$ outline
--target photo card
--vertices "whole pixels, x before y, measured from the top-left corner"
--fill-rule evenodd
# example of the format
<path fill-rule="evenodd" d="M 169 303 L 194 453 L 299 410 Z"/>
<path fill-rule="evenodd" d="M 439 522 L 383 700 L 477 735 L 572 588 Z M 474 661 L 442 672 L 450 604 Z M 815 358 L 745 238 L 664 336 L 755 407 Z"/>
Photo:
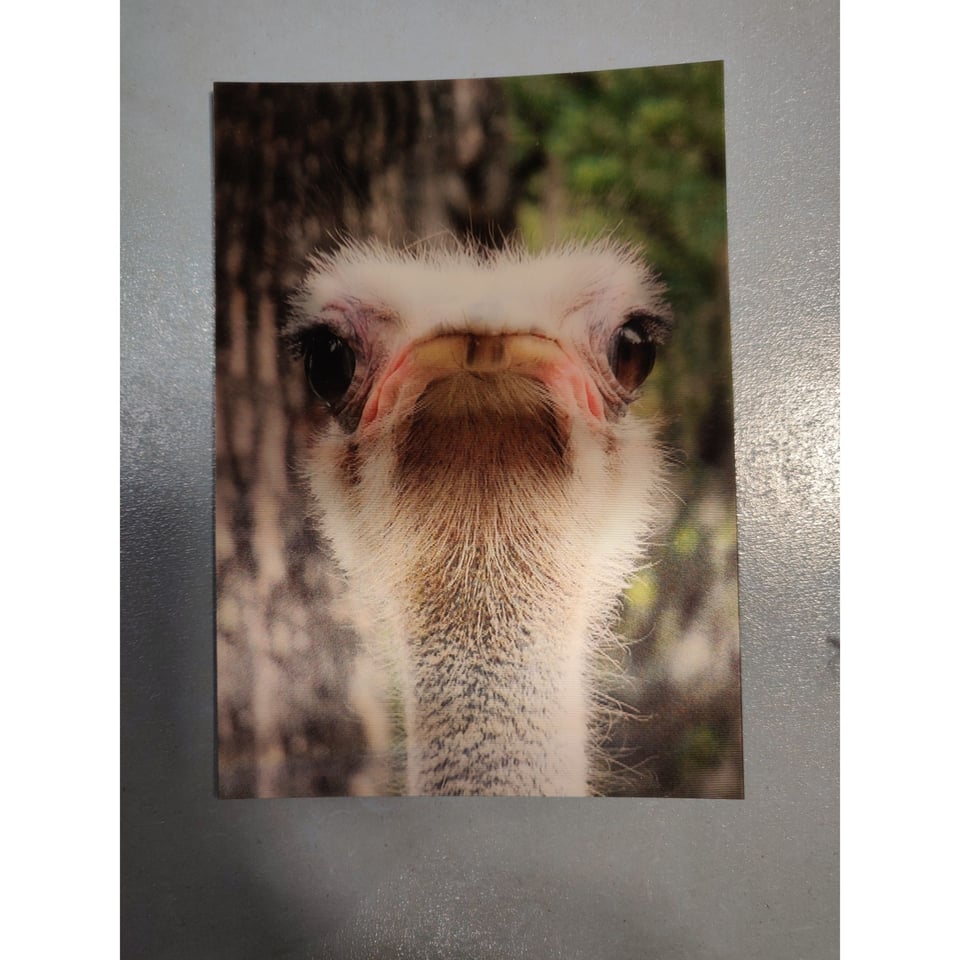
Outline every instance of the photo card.
<path fill-rule="evenodd" d="M 590 73 L 420 82 L 293 84 L 222 83 L 215 86 L 217 718 L 219 795 L 223 798 L 400 795 L 743 797 L 735 468 L 728 281 L 722 62 L 707 62 Z"/>

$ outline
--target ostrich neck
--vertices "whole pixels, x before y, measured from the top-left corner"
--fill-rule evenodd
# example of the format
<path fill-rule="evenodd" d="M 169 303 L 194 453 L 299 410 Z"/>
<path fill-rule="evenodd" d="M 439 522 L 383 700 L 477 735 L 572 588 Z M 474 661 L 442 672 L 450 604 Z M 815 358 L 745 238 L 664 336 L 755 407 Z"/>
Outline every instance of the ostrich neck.
<path fill-rule="evenodd" d="M 587 695 L 584 688 L 589 572 L 584 533 L 579 523 L 568 429 L 540 384 L 517 376 L 482 381 L 469 377 L 439 381 L 425 390 L 397 449 L 395 483 L 402 496 L 389 533 L 398 549 L 396 569 L 403 569 L 402 667 L 408 746 L 408 791 L 414 793 L 544 795 L 586 793 Z M 497 396 L 502 404 L 493 414 L 488 395 Z"/>
<path fill-rule="evenodd" d="M 555 593 L 546 596 L 512 595 L 508 601 L 494 600 L 479 589 L 471 596 L 447 599 L 440 593 L 421 606 L 406 645 L 409 655 L 404 707 L 408 732 L 408 792 L 415 794 L 511 795 L 584 795 L 587 791 L 587 693 L 583 676 L 584 626 Z M 439 608 L 449 599 L 459 604 L 455 625 Z M 553 609 L 561 614 L 544 618 L 541 611 Z"/>
<path fill-rule="evenodd" d="M 597 483 L 583 480 L 596 461 L 579 449 L 567 415 L 557 409 L 543 384 L 519 376 L 460 376 L 436 381 L 423 390 L 414 408 L 381 434 L 382 446 L 343 461 L 343 484 L 351 505 L 361 505 L 355 526 L 327 528 L 380 630 L 384 653 L 396 667 L 404 709 L 408 794 L 583 795 L 587 792 L 589 701 L 585 669 L 592 632 L 608 611 L 597 594 L 595 542 Z"/>

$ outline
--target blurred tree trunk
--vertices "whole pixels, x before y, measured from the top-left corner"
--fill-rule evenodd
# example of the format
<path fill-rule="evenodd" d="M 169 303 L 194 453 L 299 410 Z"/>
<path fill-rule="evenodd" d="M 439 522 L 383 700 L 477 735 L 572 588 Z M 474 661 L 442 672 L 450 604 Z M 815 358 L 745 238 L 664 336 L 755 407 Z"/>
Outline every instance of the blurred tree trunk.
<path fill-rule="evenodd" d="M 338 794 L 372 790 L 377 773 L 366 760 L 369 746 L 386 749 L 388 733 L 364 715 L 363 700 L 351 684 L 357 650 L 351 632 L 337 612 L 335 573 L 312 527 L 295 470 L 302 438 L 296 424 L 307 400 L 302 380 L 277 345 L 278 323 L 287 294 L 302 278 L 305 258 L 312 250 L 333 248 L 344 238 L 376 238 L 399 245 L 444 232 L 497 246 L 515 227 L 502 93 L 494 81 L 420 83 L 293 85 L 218 84 L 214 98 L 217 344 L 216 375 L 216 539 L 218 599 L 218 725 L 220 794 L 228 797 Z"/>

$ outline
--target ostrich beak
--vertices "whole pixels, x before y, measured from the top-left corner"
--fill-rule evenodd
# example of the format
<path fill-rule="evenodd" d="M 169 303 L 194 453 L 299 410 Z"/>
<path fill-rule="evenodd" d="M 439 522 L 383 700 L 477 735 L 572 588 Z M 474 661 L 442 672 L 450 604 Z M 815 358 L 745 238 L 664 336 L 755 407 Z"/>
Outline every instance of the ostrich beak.
<path fill-rule="evenodd" d="M 466 374 L 481 377 L 492 374 L 510 373 L 542 382 L 570 413 L 578 410 L 590 420 L 604 422 L 603 400 L 589 372 L 576 355 L 567 352 L 557 341 L 533 334 L 486 334 L 458 333 L 444 335 L 416 343 L 396 356 L 370 394 L 361 419 L 361 427 L 371 426 L 395 410 L 407 410 L 431 383 L 454 376 Z"/>

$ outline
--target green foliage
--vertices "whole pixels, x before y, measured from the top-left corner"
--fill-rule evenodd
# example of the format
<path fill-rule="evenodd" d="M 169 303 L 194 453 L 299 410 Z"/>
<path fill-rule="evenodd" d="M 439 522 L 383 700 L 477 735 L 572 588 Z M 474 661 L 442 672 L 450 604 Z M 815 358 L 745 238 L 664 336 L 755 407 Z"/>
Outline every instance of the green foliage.
<path fill-rule="evenodd" d="M 732 463 L 732 425 L 726 256 L 726 224 L 722 64 L 700 63 L 623 71 L 510 79 L 506 83 L 512 114 L 513 163 L 520 186 L 519 223 L 529 246 L 540 247 L 566 239 L 610 235 L 641 246 L 664 280 L 677 320 L 674 344 L 659 363 L 646 391 L 645 407 L 667 412 L 666 439 L 694 468 L 694 483 L 702 480 L 697 465 Z"/>

